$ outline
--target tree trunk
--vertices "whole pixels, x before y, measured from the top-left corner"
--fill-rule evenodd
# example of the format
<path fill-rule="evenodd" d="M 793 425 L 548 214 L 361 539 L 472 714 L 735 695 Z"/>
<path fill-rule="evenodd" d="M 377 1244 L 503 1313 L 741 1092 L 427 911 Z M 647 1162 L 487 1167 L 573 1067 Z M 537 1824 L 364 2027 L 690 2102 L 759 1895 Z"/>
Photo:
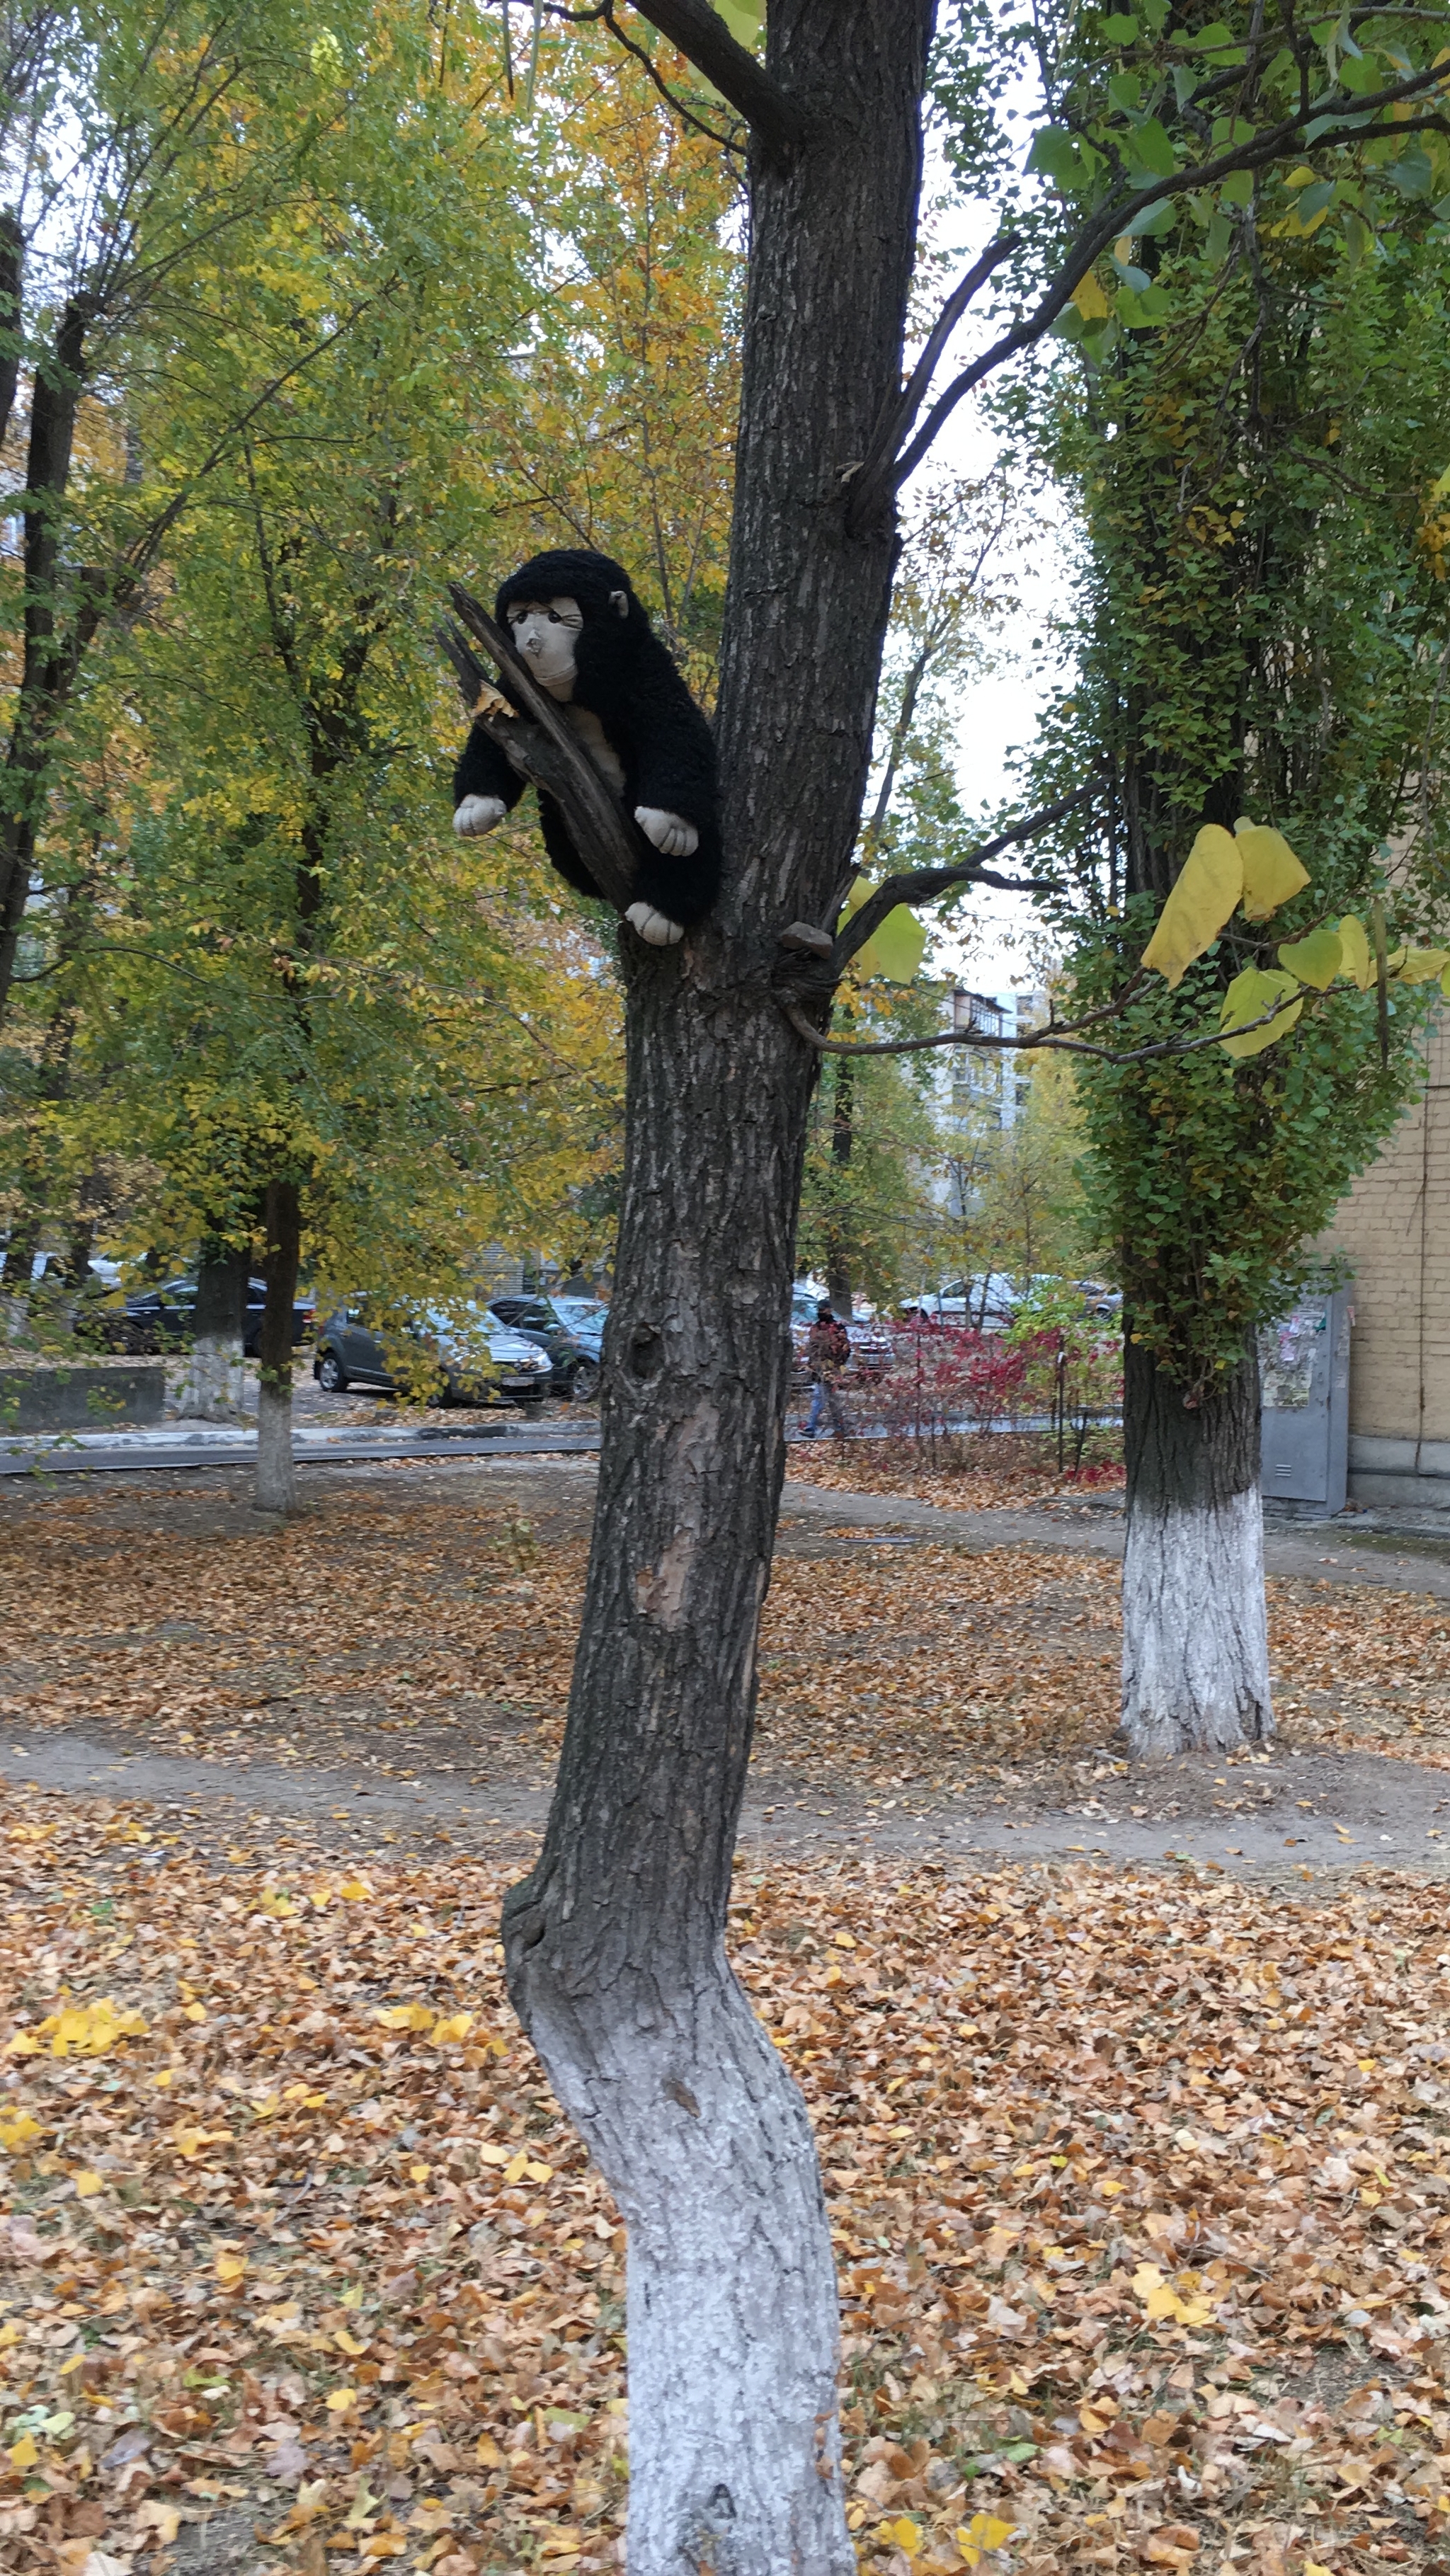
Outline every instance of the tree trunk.
<path fill-rule="evenodd" d="M 768 66 L 814 121 L 811 140 L 788 168 L 756 160 L 741 426 L 719 719 L 726 877 L 718 911 L 675 952 L 646 951 L 626 932 L 628 1098 L 624 1192 L 605 1369 L 604 1456 L 566 1738 L 543 1853 L 504 1909 L 510 1993 L 559 2095 L 615 2192 L 629 2228 L 630 2576 L 849 2576 L 856 2558 L 844 2519 L 836 2414 L 837 2312 L 829 2232 L 813 2143 L 801 2096 L 738 1988 L 723 1951 L 730 1867 L 754 1717 L 756 1627 L 768 1579 L 782 1471 L 795 1222 L 814 1062 L 769 996 L 779 931 L 831 913 L 847 886 L 865 782 L 895 543 L 890 522 L 847 536 L 842 481 L 896 391 L 915 228 L 929 0 L 772 0 Z"/>
<path fill-rule="evenodd" d="M 293 1318 L 300 1257 L 300 1206 L 298 1186 L 292 1181 L 272 1181 L 267 1184 L 265 1207 L 266 1254 L 264 1264 L 266 1295 L 260 1335 L 258 1434 L 255 1508 L 271 1512 L 288 1514 L 296 1504 L 296 1479 L 292 1443 L 292 1382 Z"/>
<path fill-rule="evenodd" d="M 43 810 L 45 773 L 55 733 L 74 684 L 74 663 L 57 641 L 58 581 L 61 563 L 62 507 L 68 486 L 76 419 L 84 384 L 85 336 L 93 311 L 86 298 L 75 297 L 64 306 L 53 347 L 36 366 L 32 386 L 26 481 L 19 503 L 24 515 L 24 647 L 21 674 L 4 774 L 4 804 L 0 816 L 0 1018 L 8 1000 Z"/>
<path fill-rule="evenodd" d="M 198 1273 L 193 1345 L 188 1376 L 181 1393 L 182 1410 L 189 1418 L 232 1423 L 242 1416 L 245 1379 L 243 1347 L 246 1290 L 250 1266 L 248 1253 L 213 1242 L 205 1245 Z M 288 1317 L 289 1380 L 287 1398 L 287 1438 L 290 1451 L 290 1383 L 291 1313 Z"/>
<path fill-rule="evenodd" d="M 1273 1731 L 1267 1642 L 1260 1479 L 1260 1395 L 1256 1346 L 1251 1342 L 1240 1365 L 1195 1409 L 1184 1404 L 1182 1389 L 1129 1338 L 1126 1343 L 1124 1400 L 1128 1522 L 1123 1574 L 1123 1722 L 1132 1754 L 1147 1759 L 1196 1750 L 1219 1752 L 1266 1739 Z"/>
<path fill-rule="evenodd" d="M 849 1058 L 839 1056 L 834 1060 L 831 1145 L 832 1162 L 844 1185 L 851 1161 L 854 1137 L 854 1068 Z M 831 1308 L 840 1321 L 850 1323 L 853 1311 L 853 1291 L 843 1245 L 838 1240 L 828 1266 L 827 1289 Z"/>

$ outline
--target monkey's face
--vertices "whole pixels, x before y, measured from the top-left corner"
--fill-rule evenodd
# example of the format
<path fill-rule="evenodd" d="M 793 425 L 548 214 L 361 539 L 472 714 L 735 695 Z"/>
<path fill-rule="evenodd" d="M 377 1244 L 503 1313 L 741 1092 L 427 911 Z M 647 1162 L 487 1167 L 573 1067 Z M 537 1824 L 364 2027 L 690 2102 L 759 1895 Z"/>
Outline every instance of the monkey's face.
<path fill-rule="evenodd" d="M 573 597 L 557 597 L 545 603 L 528 601 L 511 602 L 506 612 L 517 650 L 544 690 L 564 704 L 571 698 L 576 672 L 575 643 L 583 623 L 583 613 Z"/>

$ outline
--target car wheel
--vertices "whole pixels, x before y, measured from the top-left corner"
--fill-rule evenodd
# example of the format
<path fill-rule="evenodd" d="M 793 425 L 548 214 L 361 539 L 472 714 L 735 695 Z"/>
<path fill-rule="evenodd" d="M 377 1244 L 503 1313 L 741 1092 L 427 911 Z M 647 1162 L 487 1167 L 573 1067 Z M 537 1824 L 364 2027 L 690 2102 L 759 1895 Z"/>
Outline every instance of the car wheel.
<path fill-rule="evenodd" d="M 587 1359 L 580 1362 L 573 1375 L 570 1390 L 571 1398 L 581 1402 L 591 1402 L 599 1392 L 602 1379 L 602 1369 L 600 1363 Z"/>
<path fill-rule="evenodd" d="M 318 1384 L 323 1392 L 343 1394 L 347 1391 L 349 1380 L 337 1355 L 328 1348 L 319 1355 L 314 1368 L 314 1373 Z"/>

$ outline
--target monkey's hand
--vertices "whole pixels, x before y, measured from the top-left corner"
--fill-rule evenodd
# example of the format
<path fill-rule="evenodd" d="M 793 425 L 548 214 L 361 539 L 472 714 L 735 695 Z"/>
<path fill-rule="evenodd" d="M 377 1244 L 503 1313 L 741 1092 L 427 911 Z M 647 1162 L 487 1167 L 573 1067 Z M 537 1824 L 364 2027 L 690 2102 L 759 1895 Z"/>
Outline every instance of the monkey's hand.
<path fill-rule="evenodd" d="M 506 810 L 503 801 L 497 797 L 472 795 L 464 798 L 455 811 L 453 818 L 453 828 L 456 834 L 465 837 L 481 836 L 494 828 L 503 820 Z"/>
<path fill-rule="evenodd" d="M 677 944 L 684 937 L 684 927 L 641 900 L 629 907 L 625 917 L 648 944 L 662 946 Z"/>
<path fill-rule="evenodd" d="M 698 846 L 699 835 L 697 829 L 681 817 L 667 810 L 640 806 L 635 809 L 635 821 L 653 844 L 663 855 L 685 857 L 693 855 Z"/>

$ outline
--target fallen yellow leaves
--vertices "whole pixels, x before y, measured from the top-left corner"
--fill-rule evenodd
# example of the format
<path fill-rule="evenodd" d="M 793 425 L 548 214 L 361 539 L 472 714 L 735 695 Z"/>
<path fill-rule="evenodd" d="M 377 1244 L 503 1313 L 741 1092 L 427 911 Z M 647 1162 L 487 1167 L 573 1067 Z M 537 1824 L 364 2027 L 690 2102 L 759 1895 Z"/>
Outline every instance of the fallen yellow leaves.
<path fill-rule="evenodd" d="M 146 2023 L 137 2011 L 120 2011 L 108 1995 L 92 2005 L 68 2007 L 43 2019 L 35 2028 L 21 2027 L 7 2042 L 7 2053 L 21 2057 L 39 2054 L 48 2039 L 52 2056 L 63 2058 L 71 2055 L 93 2057 L 109 2054 L 122 2040 L 146 2035 Z"/>

